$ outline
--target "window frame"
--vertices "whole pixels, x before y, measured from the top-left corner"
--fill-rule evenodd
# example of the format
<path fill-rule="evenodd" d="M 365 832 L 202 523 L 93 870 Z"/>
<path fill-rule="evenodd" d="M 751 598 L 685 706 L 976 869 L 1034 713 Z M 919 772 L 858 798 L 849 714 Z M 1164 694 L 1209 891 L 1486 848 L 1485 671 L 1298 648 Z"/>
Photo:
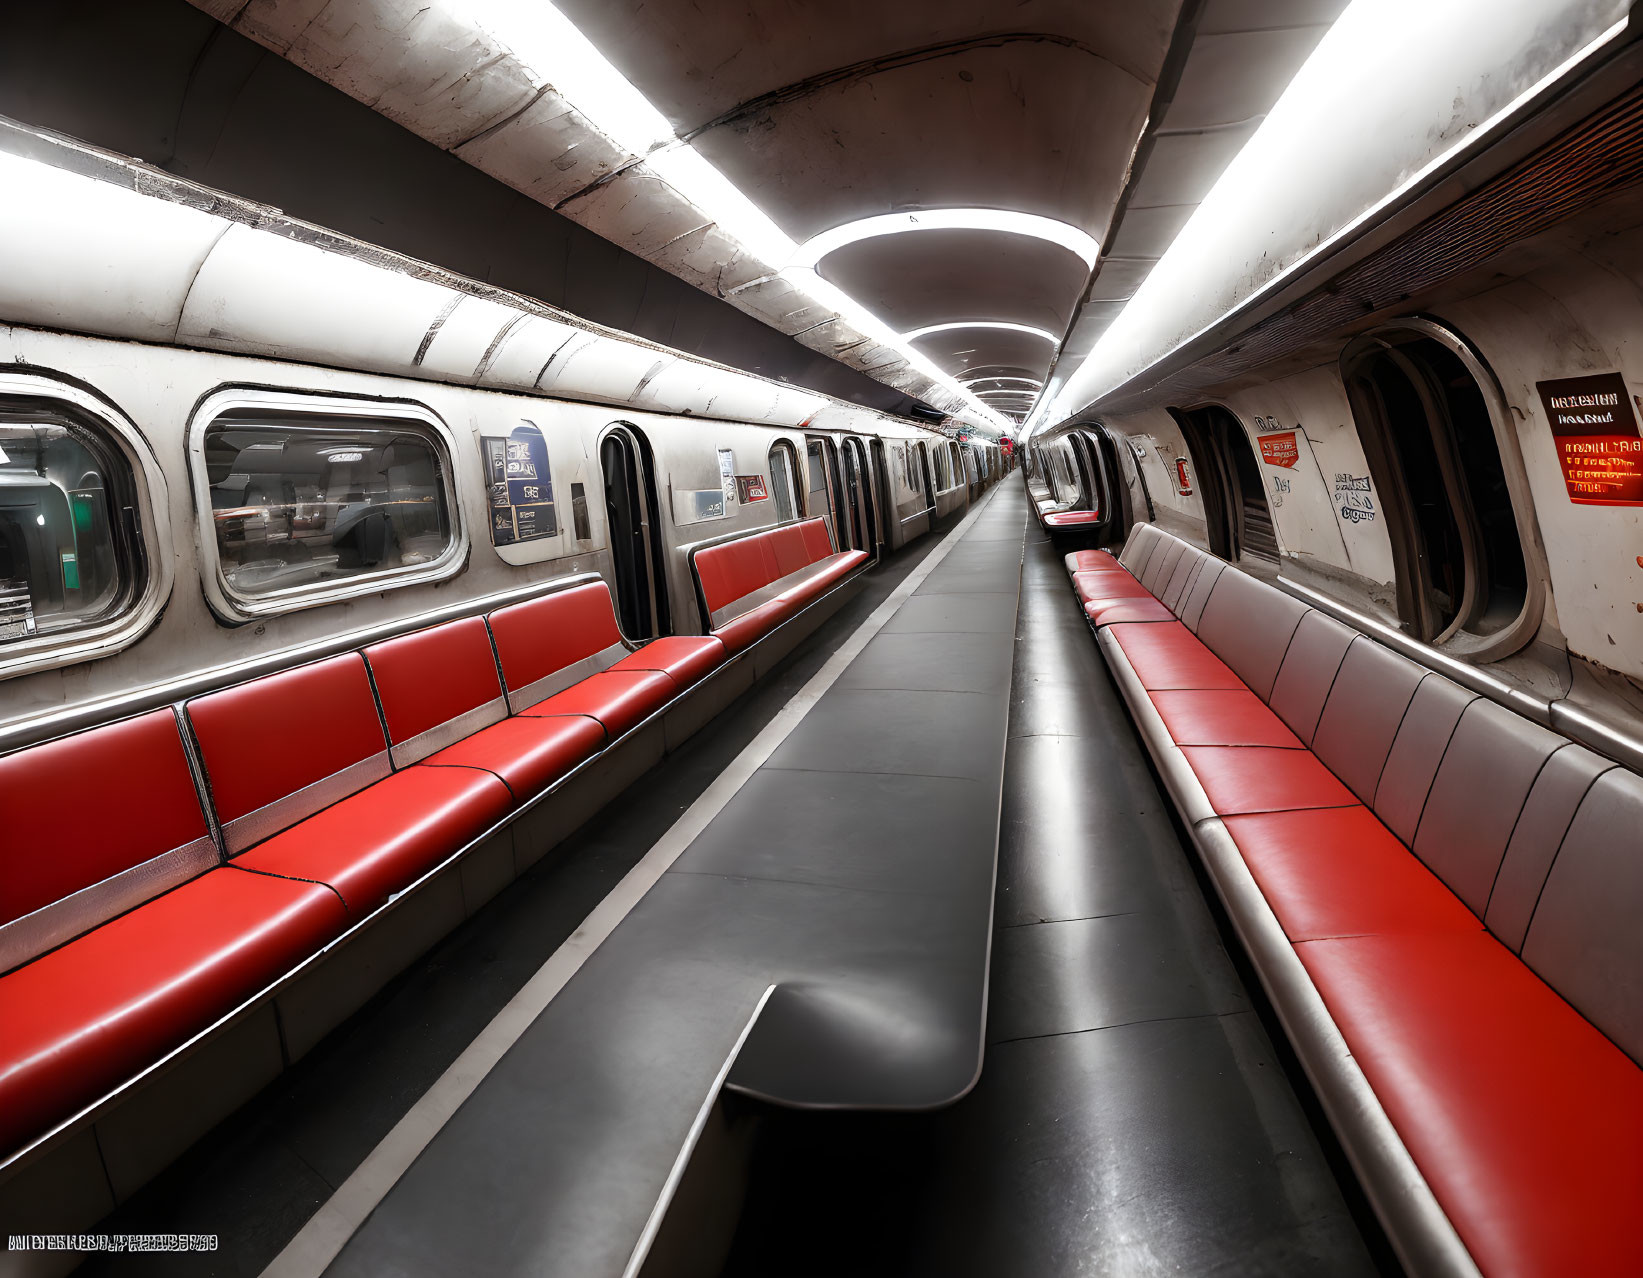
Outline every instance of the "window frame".
<path fill-rule="evenodd" d="M 1380 323 L 1358 335 L 1342 349 L 1336 367 L 1344 391 L 1348 382 L 1347 370 L 1372 346 L 1387 347 L 1387 336 L 1412 333 L 1438 343 L 1458 359 L 1475 383 L 1488 416 L 1514 518 L 1525 571 L 1524 602 L 1516 618 L 1498 630 L 1485 635 L 1464 628 L 1465 608 L 1458 610 L 1456 621 L 1430 639 L 1422 639 L 1404 629 L 1411 622 L 1398 607 L 1397 626 L 1411 641 L 1473 663 L 1495 662 L 1519 652 L 1537 636 L 1545 614 L 1550 572 L 1513 413 L 1492 369 L 1466 338 L 1446 324 L 1424 316 L 1406 316 Z M 1395 566 L 1403 564 L 1405 555 L 1395 539 L 1393 513 L 1387 506 L 1400 498 L 1379 490 Z M 1348 394 L 1349 419 L 1373 475 L 1378 465 L 1371 460 L 1373 449 L 1364 439 L 1365 426 Z M 1469 594 L 1476 586 L 1468 563 L 1465 589 Z M 1398 519 L 1408 517 L 1399 505 Z M 1385 449 L 1384 439 L 1372 447 Z M 1461 513 L 1451 512 L 1459 523 Z"/>
<path fill-rule="evenodd" d="M 789 439 L 781 438 L 773 442 L 767 452 L 767 467 L 773 500 L 776 504 L 777 524 L 796 522 L 806 517 L 803 496 L 797 490 L 797 450 Z M 791 511 L 785 518 L 782 514 L 782 503 L 777 491 L 778 487 L 775 460 L 778 453 L 783 454 L 786 467 L 785 491 Z"/>
<path fill-rule="evenodd" d="M 130 530 L 146 577 L 140 589 L 134 589 L 128 608 L 105 619 L 0 645 L 0 681 L 110 656 L 131 646 L 152 628 L 168 603 L 174 583 L 173 544 L 169 515 L 169 489 L 157 456 L 135 424 L 116 405 L 77 385 L 66 383 L 39 371 L 0 371 L 0 392 L 22 398 L 40 400 L 65 406 L 69 415 L 87 417 L 105 436 L 105 442 L 128 464 L 137 527 Z"/>
<path fill-rule="evenodd" d="M 236 625 L 411 586 L 448 580 L 465 569 L 470 553 L 470 536 L 457 475 L 455 434 L 433 410 L 416 401 L 371 399 L 289 390 L 237 387 L 220 391 L 203 399 L 189 419 L 186 435 L 189 476 L 194 496 L 202 585 L 210 609 L 221 621 Z M 425 564 L 405 566 L 251 596 L 234 591 L 227 581 L 220 558 L 214 525 L 209 515 L 213 507 L 204 450 L 206 432 L 218 420 L 239 410 L 298 416 L 409 422 L 426 428 L 442 453 L 451 539 L 443 555 Z"/>

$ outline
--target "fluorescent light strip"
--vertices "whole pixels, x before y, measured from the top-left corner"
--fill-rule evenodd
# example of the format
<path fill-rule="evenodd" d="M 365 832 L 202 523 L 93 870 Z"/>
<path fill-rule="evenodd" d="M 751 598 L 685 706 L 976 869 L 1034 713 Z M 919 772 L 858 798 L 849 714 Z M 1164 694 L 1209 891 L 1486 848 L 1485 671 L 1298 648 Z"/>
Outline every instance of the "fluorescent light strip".
<path fill-rule="evenodd" d="M 1060 340 L 1057 335 L 1041 328 L 1016 323 L 1000 321 L 957 321 L 926 326 L 900 335 L 904 341 L 913 341 L 932 334 L 956 330 L 979 329 L 1017 332 L 1037 337 L 1054 344 Z"/>
<path fill-rule="evenodd" d="M 1001 428 L 1005 421 L 854 299 L 798 262 L 789 272 L 779 268 L 794 263 L 800 247 L 740 189 L 691 146 L 679 139 L 665 116 L 554 6 L 539 0 L 469 0 L 464 7 L 471 20 L 514 54 L 538 88 L 550 87 L 603 135 L 641 161 L 658 177 L 754 257 L 771 266 L 860 331 L 896 351 L 915 370 L 962 401 L 986 422 Z"/>
<path fill-rule="evenodd" d="M 984 382 L 1005 382 L 1018 383 L 1035 389 L 1040 387 L 1044 384 L 1039 380 L 1013 376 L 997 375 L 995 376 L 982 376 L 964 379 L 960 379 L 960 384 L 968 388 L 976 386 Z"/>
<path fill-rule="evenodd" d="M 870 311 L 845 292 L 810 269 L 801 267 L 783 273 L 814 300 L 836 312 L 859 331 L 902 355 L 909 365 L 923 375 L 953 391 L 996 427 L 1003 423 L 995 412 Z"/>
<path fill-rule="evenodd" d="M 1412 41 L 1440 47 L 1420 21 L 1422 12 L 1460 14 L 1461 20 L 1481 21 L 1491 5 L 1479 0 L 1472 14 L 1419 0 L 1352 0 L 1293 77 L 1259 127 L 1227 165 L 1147 278 L 1059 389 L 1045 396 L 1029 424 L 1028 436 L 1050 419 L 1065 420 L 1122 383 L 1095 388 L 1087 371 L 1103 349 L 1135 344 L 1136 315 L 1178 303 L 1178 297 L 1163 297 L 1164 289 L 1184 290 L 1187 282 L 1170 279 L 1170 268 L 1226 243 L 1224 209 L 1247 199 L 1247 193 L 1294 165 L 1295 137 L 1328 122 L 1331 112 L 1363 107 L 1340 101 L 1340 88 L 1376 75 L 1396 91 L 1398 60 Z M 1629 23 L 1622 17 L 1486 118 L 1456 132 L 1453 142 L 1330 232 L 1316 236 L 1290 263 L 1249 289 L 1219 314 L 1178 338 L 1130 376 L 1139 376 L 1224 322 L 1231 314 L 1273 294 L 1399 200 L 1461 152 L 1479 147 L 1523 106 L 1627 31 Z M 1526 11 L 1535 13 L 1532 0 L 1522 0 Z"/>
<path fill-rule="evenodd" d="M 825 256 L 853 243 L 881 236 L 937 230 L 971 230 L 1019 235 L 1056 244 L 1082 259 L 1087 268 L 1092 268 L 1099 253 L 1099 241 L 1077 227 L 1048 217 L 1016 211 L 980 208 L 953 208 L 920 210 L 873 216 L 834 227 L 801 244 L 787 265 L 814 268 Z"/>

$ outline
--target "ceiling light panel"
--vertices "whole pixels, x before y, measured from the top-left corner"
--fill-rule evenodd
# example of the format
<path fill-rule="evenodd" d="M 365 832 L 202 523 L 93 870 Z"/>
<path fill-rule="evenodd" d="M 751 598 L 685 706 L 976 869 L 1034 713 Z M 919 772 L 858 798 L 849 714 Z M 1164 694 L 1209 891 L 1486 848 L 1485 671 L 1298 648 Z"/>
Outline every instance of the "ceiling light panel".
<path fill-rule="evenodd" d="M 1082 229 L 1048 217 L 1016 211 L 978 208 L 952 208 L 921 210 L 873 216 L 834 227 L 819 234 L 798 247 L 788 265 L 814 268 L 825 256 L 849 244 L 876 237 L 936 230 L 975 230 L 1020 235 L 1057 244 L 1081 259 L 1091 269 L 1099 254 L 1099 242 Z"/>

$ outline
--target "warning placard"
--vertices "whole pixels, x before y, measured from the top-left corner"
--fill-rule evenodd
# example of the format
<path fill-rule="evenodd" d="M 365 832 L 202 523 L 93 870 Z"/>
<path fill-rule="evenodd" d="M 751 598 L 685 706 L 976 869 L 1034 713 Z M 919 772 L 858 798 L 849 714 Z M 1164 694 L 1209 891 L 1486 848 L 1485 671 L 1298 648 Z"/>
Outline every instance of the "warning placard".
<path fill-rule="evenodd" d="M 1260 450 L 1265 463 L 1274 467 L 1293 468 L 1297 464 L 1299 453 L 1295 430 L 1278 433 L 1259 437 Z"/>
<path fill-rule="evenodd" d="M 1540 382 L 1536 385 L 1549 421 L 1570 500 L 1577 504 L 1624 506 L 1643 505 L 1643 445 L 1625 381 L 1618 372 Z"/>

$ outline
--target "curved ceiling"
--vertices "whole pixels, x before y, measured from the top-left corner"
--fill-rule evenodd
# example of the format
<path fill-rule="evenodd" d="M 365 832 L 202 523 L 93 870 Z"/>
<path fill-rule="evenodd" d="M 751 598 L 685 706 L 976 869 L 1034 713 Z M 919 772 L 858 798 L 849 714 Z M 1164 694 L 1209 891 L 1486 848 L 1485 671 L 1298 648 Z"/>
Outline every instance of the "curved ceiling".
<path fill-rule="evenodd" d="M 968 230 L 934 230 L 913 234 L 886 235 L 849 244 L 821 258 L 818 273 L 853 295 L 899 332 L 972 317 L 1046 328 L 1058 337 L 1070 320 L 1090 269 L 1079 257 L 1059 245 L 1014 234 Z"/>
<path fill-rule="evenodd" d="M 193 0 L 201 8 L 501 180 L 809 345 L 951 412 L 1020 416 L 1027 394 L 979 396 L 958 381 L 986 371 L 1042 382 L 1056 374 L 1058 357 L 1093 342 L 1089 321 L 1129 296 L 1238 146 L 1262 111 L 1345 0 L 897 0 L 760 0 L 424 0 L 414 8 L 384 0 Z M 1053 240 L 976 226 L 859 238 L 816 257 L 815 272 L 787 267 L 813 237 L 885 214 L 943 210 L 1005 210 L 1053 220 L 1105 255 L 1096 261 Z M 956 321 L 995 321 L 1045 330 L 1051 342 L 1008 328 L 945 329 L 906 341 L 905 333 Z M 604 94 L 591 71 L 603 69 L 618 91 Z"/>

